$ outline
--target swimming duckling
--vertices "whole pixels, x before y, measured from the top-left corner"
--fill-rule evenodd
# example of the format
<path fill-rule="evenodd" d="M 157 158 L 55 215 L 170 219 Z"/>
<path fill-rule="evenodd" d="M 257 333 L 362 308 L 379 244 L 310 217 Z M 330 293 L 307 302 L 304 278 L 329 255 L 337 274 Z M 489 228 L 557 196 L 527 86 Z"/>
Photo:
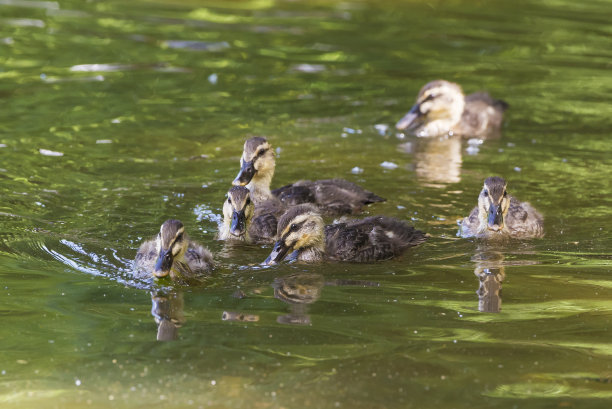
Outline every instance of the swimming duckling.
<path fill-rule="evenodd" d="M 273 243 L 276 234 L 277 226 L 277 217 L 285 210 L 277 200 L 269 200 L 261 202 L 257 207 L 251 199 L 249 190 L 243 186 L 233 186 L 228 192 L 226 201 L 224 202 L 223 211 L 224 216 L 223 223 L 220 227 L 218 237 L 221 240 L 230 240 L 234 239 L 250 243 Z"/>
<path fill-rule="evenodd" d="M 508 104 L 501 100 L 492 99 L 486 92 L 479 92 L 464 96 L 462 89 L 458 84 L 442 80 L 437 80 L 428 83 L 420 90 L 415 104 L 407 114 L 397 122 L 396 127 L 399 131 L 407 130 L 413 132 L 416 136 L 425 137 L 440 136 L 450 134 L 460 135 L 468 137 L 482 137 L 491 136 L 499 133 L 504 111 L 508 108 Z"/>
<path fill-rule="evenodd" d="M 508 194 L 506 189 L 507 185 L 506 181 L 500 177 L 489 177 L 484 180 L 484 185 L 478 198 L 478 204 L 467 217 L 462 220 L 459 234 L 463 237 L 494 238 L 499 237 L 530 238 L 543 236 L 543 218 L 529 203 L 520 201 Z"/>
<path fill-rule="evenodd" d="M 314 181 L 304 180 L 270 191 L 270 186 L 275 167 L 275 156 L 270 144 L 264 137 L 254 137 L 246 140 L 241 161 L 241 170 L 233 182 L 235 186 L 245 186 L 250 190 L 252 199 L 256 205 L 267 200 L 278 199 L 286 206 L 292 206 L 303 203 L 312 203 L 318 206 L 322 212 L 332 215 L 350 214 L 358 211 L 365 205 L 386 200 L 344 179 L 330 179 Z"/>
<path fill-rule="evenodd" d="M 197 243 L 190 240 L 184 231 L 184 226 L 179 220 L 169 219 L 162 224 L 159 232 L 156 237 L 142 244 L 135 257 L 135 266 L 138 273 L 144 277 L 152 275 L 158 278 L 169 276 L 172 280 L 180 283 L 187 284 L 210 271 L 213 266 L 213 259 L 210 251 Z"/>
<path fill-rule="evenodd" d="M 289 254 L 291 259 L 309 262 L 319 261 L 324 258 L 343 261 L 364 262 L 389 259 L 399 255 L 407 248 L 425 242 L 426 235 L 403 222 L 399 220 L 382 216 L 369 217 L 361 220 L 355 220 L 324 226 L 323 220 L 317 209 L 308 203 L 290 208 L 279 220 L 277 234 L 277 241 L 269 257 L 265 260 L 264 264 L 274 264 L 283 260 Z"/>

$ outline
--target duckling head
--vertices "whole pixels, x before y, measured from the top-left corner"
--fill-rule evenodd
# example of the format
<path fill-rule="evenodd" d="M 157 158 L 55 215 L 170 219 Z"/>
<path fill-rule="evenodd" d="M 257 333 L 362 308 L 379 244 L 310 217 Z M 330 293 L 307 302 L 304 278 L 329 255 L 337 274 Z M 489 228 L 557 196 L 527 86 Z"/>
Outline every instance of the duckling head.
<path fill-rule="evenodd" d="M 419 92 L 416 103 L 406 115 L 396 123 L 396 128 L 401 131 L 405 130 L 412 131 L 422 127 L 417 136 L 429 136 L 442 135 L 450 132 L 452 127 L 460 121 L 465 105 L 465 99 L 461 88 L 458 84 L 442 80 L 436 80 L 425 85 Z"/>
<path fill-rule="evenodd" d="M 224 204 L 223 208 L 224 220 L 224 224 L 229 227 L 229 231 L 232 236 L 243 239 L 247 237 L 247 231 L 254 213 L 254 205 L 251 200 L 249 190 L 243 186 L 234 186 L 227 192 L 227 199 Z"/>
<path fill-rule="evenodd" d="M 501 231 L 504 227 L 504 220 L 508 212 L 510 205 L 510 198 L 506 191 L 507 184 L 504 178 L 498 177 L 489 177 L 485 179 L 483 188 L 479 195 L 478 202 L 480 225 L 480 231 L 484 232 L 488 230 L 496 232 Z"/>
<path fill-rule="evenodd" d="M 167 276 L 170 272 L 173 264 L 175 260 L 181 260 L 187 249 L 188 243 L 184 233 L 184 226 L 179 220 L 169 219 L 164 222 L 161 226 L 160 231 L 157 237 L 158 256 L 153 273 L 154 276 L 160 278 Z"/>
<path fill-rule="evenodd" d="M 325 245 L 324 232 L 324 225 L 322 217 L 316 208 L 308 203 L 290 208 L 279 220 L 277 230 L 277 240 L 271 253 L 263 263 L 269 265 L 275 264 L 281 261 L 291 252 L 298 252 L 308 248 L 314 247 L 323 250 Z"/>
<path fill-rule="evenodd" d="M 271 146 L 265 138 L 261 137 L 254 137 L 247 140 L 244 145 L 243 153 L 240 160 L 241 168 L 238 174 L 232 183 L 235 186 L 244 186 L 248 184 L 253 180 L 258 183 L 261 180 L 267 181 L 268 186 L 272 178 L 275 167 L 275 160 L 274 153 Z"/>

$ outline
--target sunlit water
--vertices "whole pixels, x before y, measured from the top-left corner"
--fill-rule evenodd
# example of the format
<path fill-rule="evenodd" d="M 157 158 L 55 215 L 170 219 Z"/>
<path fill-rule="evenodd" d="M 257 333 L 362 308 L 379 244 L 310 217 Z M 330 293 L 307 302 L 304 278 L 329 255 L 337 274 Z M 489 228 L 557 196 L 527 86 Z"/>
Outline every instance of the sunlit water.
<path fill-rule="evenodd" d="M 603 1 L 425 2 L 159 1 L 102 2 L 0 0 L 0 314 L 0 406 L 4 408 L 160 407 L 269 408 L 608 407 L 612 394 L 612 294 L 610 238 L 612 161 L 610 135 L 612 123 L 611 4 Z M 214 240 L 224 195 L 237 172 L 242 143 L 250 135 L 265 135 L 278 150 L 275 187 L 302 178 L 346 177 L 388 199 L 364 212 L 406 219 L 431 235 L 430 241 L 394 261 L 366 265 L 344 264 L 259 266 L 270 248 L 225 244 Z M 437 77 L 459 82 L 468 93 L 483 89 L 510 104 L 501 139 L 484 141 L 399 138 L 390 128 L 410 107 L 421 85 Z M 201 288 L 177 288 L 166 282 L 133 280 L 131 261 L 140 243 L 155 234 L 164 219 L 181 218 L 193 238 L 213 250 L 219 267 Z M 511 194 L 530 202 L 545 215 L 545 239 L 494 245 L 458 238 L 456 221 L 472 209 L 485 176 L 505 175 Z"/>

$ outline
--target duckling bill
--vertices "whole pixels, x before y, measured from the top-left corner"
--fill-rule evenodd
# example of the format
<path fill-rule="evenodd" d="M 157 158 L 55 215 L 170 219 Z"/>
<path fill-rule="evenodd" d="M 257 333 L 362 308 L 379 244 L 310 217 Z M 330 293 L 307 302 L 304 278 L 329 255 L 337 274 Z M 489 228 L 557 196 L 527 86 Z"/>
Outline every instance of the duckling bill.
<path fill-rule="evenodd" d="M 264 263 L 269 264 L 275 264 L 286 259 L 313 262 L 325 259 L 356 262 L 368 262 L 393 258 L 404 252 L 407 248 L 418 245 L 426 240 L 426 234 L 397 219 L 381 216 L 370 217 L 360 220 L 354 220 L 325 226 L 320 213 L 315 207 L 309 204 L 303 204 L 291 208 L 279 219 L 277 234 L 277 240 L 271 253 Z"/>
<path fill-rule="evenodd" d="M 478 92 L 465 96 L 461 88 L 458 84 L 442 80 L 435 80 L 422 87 L 418 94 L 416 102 L 407 114 L 396 123 L 396 128 L 401 131 L 407 131 L 421 137 L 427 137 L 449 135 L 460 135 L 468 137 L 484 137 L 497 135 L 500 130 L 504 111 L 509 107 L 505 101 L 493 99 L 486 92 Z"/>
<path fill-rule="evenodd" d="M 233 182 L 234 186 L 246 186 L 251 193 L 251 197 L 256 205 L 269 200 L 278 200 L 285 206 L 292 206 L 304 203 L 311 203 L 319 207 L 322 212 L 332 215 L 348 214 L 357 212 L 365 205 L 386 200 L 345 179 L 329 179 L 313 181 L 302 180 L 271 191 L 270 187 L 275 168 L 275 156 L 270 144 L 264 137 L 254 137 L 247 140 L 244 145 L 243 153 L 240 160 L 241 168 Z"/>
<path fill-rule="evenodd" d="M 507 182 L 502 177 L 487 177 L 478 198 L 478 204 L 467 217 L 461 221 L 460 236 L 465 237 L 494 238 L 499 237 L 529 238 L 536 237 L 542 237 L 544 233 L 542 216 L 528 202 L 521 202 L 507 193 Z"/>
<path fill-rule="evenodd" d="M 185 231 L 183 224 L 179 220 L 169 219 L 161 225 L 159 233 L 152 239 L 143 243 L 136 254 L 135 263 L 137 273 L 144 277 L 152 275 L 157 278 L 169 277 L 174 281 L 186 284 L 211 270 L 213 266 L 213 258 L 209 250 L 190 240 Z"/>

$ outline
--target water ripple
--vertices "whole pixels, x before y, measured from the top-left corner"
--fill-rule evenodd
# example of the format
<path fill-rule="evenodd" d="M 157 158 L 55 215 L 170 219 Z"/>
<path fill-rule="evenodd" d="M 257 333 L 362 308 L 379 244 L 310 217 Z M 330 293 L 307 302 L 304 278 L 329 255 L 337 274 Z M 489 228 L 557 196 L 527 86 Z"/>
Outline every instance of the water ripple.
<path fill-rule="evenodd" d="M 59 10 L 60 8 L 59 3 L 50 1 L 45 1 L 23 0 L 0 0 L 0 6 L 8 6 L 28 8 L 40 8 L 50 10 Z"/>

